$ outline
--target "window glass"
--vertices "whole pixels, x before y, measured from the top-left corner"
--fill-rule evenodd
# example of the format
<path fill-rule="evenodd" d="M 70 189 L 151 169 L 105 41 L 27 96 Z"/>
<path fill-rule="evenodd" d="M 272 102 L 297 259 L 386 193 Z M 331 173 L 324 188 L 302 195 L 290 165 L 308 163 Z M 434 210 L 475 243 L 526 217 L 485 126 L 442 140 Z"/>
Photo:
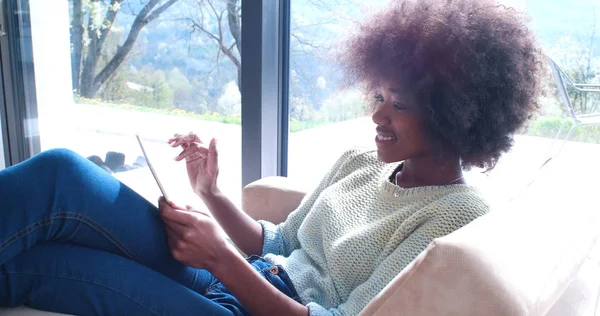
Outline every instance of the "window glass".
<path fill-rule="evenodd" d="M 367 114 L 359 91 L 352 89 L 342 89 L 340 85 L 341 74 L 331 52 L 340 48 L 339 43 L 356 28 L 353 23 L 369 16 L 370 11 L 385 7 L 387 1 L 371 1 L 333 0 L 323 1 L 300 0 L 292 2 L 290 80 L 290 135 L 289 176 L 308 187 L 315 185 L 344 150 L 354 146 L 374 148 L 375 126 Z M 551 186 L 561 182 L 571 188 L 575 186 L 593 187 L 587 175 L 600 176 L 600 168 L 593 160 L 600 155 L 600 126 L 587 126 L 575 128 L 566 143 L 562 142 L 566 133 L 553 143 L 553 139 L 569 113 L 557 93 L 556 84 L 549 71 L 543 79 L 547 92 L 539 101 L 541 111 L 531 121 L 527 130 L 516 136 L 514 148 L 502 158 L 494 170 L 484 173 L 478 169 L 469 170 L 466 177 L 469 183 L 479 187 L 494 199 L 505 200 L 516 196 L 530 186 L 531 182 L 537 178 Z M 576 83 L 600 83 L 600 7 L 597 1 L 581 0 L 576 1 L 506 0 L 502 4 L 530 15 L 530 25 L 536 33 L 545 54 L 553 58 Z M 600 93 L 579 93 L 569 87 L 568 92 L 577 115 L 600 113 Z M 567 121 L 565 131 L 573 125 L 573 121 Z M 540 168 L 549 157 L 554 157 L 551 162 Z"/>
<path fill-rule="evenodd" d="M 241 67 L 240 48 L 241 24 L 241 1 L 219 1 L 77 0 L 62 1 L 31 0 L 22 2 L 23 14 L 29 14 L 31 21 L 31 39 L 34 62 L 39 131 L 42 150 L 64 146 L 84 156 L 100 160 L 120 178 L 134 178 L 136 189 L 157 192 L 157 186 L 152 181 L 145 183 L 138 179 L 151 179 L 147 168 L 136 169 L 141 163 L 141 152 L 134 135 L 141 134 L 153 163 L 171 191 L 189 190 L 184 163 L 175 163 L 173 159 L 179 151 L 168 147 L 166 141 L 175 133 L 195 132 L 208 143 L 211 137 L 218 136 L 221 153 L 221 187 L 239 203 L 241 156 L 240 134 L 241 112 L 239 82 Z"/>
<path fill-rule="evenodd" d="M 293 178 L 301 184 L 308 187 L 317 183 L 328 169 L 345 150 L 355 146 L 374 147 L 374 126 L 366 112 L 361 92 L 357 88 L 342 89 L 342 73 L 335 59 L 335 51 L 342 48 L 335 46 L 340 44 L 339 39 L 346 37 L 355 26 L 356 22 L 367 16 L 367 12 L 383 7 L 387 1 L 379 0 L 370 1 L 338 0 L 320 1 L 300 0 L 291 2 L 290 81 L 290 96 L 289 100 L 290 126 L 288 176 Z"/>

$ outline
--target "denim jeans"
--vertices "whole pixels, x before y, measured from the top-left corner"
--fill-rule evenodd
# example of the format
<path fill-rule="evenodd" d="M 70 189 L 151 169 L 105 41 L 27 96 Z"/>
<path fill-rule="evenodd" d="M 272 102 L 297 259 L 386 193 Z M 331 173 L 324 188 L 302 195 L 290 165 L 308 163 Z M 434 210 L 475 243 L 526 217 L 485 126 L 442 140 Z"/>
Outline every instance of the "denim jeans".
<path fill-rule="evenodd" d="M 206 270 L 191 268 L 173 259 L 170 254 L 162 224 L 156 207 L 85 158 L 65 149 L 56 149 L 41 153 L 30 159 L 0 172 L 0 306 L 16 306 L 24 304 L 37 309 L 80 315 L 130 314 L 135 315 L 248 315 L 247 311 L 227 289 Z M 297 294 L 289 278 L 280 266 L 274 266 L 258 257 L 254 256 L 247 259 L 257 271 L 283 293 L 297 300 Z"/>

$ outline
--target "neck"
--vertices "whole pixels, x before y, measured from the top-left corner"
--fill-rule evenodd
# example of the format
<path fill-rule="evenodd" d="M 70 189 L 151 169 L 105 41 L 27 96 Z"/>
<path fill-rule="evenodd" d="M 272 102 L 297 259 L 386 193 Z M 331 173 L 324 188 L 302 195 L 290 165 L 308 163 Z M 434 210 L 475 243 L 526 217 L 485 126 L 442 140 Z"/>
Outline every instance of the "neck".
<path fill-rule="evenodd" d="M 396 184 L 401 187 L 406 188 L 425 186 L 437 186 L 453 184 L 465 184 L 463 177 L 462 170 L 458 157 L 437 157 L 429 156 L 427 157 L 412 158 L 404 161 L 402 168 L 396 175 Z"/>

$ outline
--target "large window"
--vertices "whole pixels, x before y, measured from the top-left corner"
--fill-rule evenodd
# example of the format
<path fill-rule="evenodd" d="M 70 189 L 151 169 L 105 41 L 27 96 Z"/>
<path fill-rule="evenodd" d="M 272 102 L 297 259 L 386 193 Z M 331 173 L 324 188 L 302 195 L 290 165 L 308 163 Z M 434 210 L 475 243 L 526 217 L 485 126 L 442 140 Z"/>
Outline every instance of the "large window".
<path fill-rule="evenodd" d="M 359 91 L 350 89 L 340 90 L 340 76 L 333 49 L 344 49 L 339 45 L 354 28 L 353 23 L 369 16 L 369 11 L 384 7 L 387 1 L 362 1 L 342 0 L 320 1 L 300 0 L 292 2 L 291 15 L 290 80 L 290 117 L 289 176 L 308 186 L 314 185 L 345 149 L 355 146 L 374 148 L 375 125 L 364 111 L 364 104 Z M 555 59 L 571 77 L 580 83 L 600 83 L 600 8 L 597 1 L 582 0 L 576 1 L 506 0 L 501 3 L 527 13 L 531 16 L 530 25 L 536 32 L 546 54 Z M 493 199 L 506 199 L 515 196 L 524 191 L 532 180 L 540 178 L 539 168 L 549 156 L 552 140 L 567 115 L 563 103 L 558 97 L 553 77 L 549 74 L 543 81 L 549 93 L 539 100 L 541 111 L 531 122 L 527 131 L 516 137 L 513 150 L 504 156 L 496 168 L 484 174 L 481 170 L 474 169 L 467 174 L 468 181 L 482 189 Z M 600 127 L 581 127 L 576 129 L 558 156 L 543 169 L 543 173 L 555 176 L 552 182 L 570 183 L 570 187 L 592 185 L 585 179 L 592 179 L 591 175 L 600 176 L 600 168 L 592 161 L 600 152 Z M 600 94 L 573 94 L 574 106 L 579 113 L 600 113 Z M 557 151 L 561 144 L 560 139 L 553 148 Z"/>
<path fill-rule="evenodd" d="M 257 0 L 248 5 L 242 54 L 241 0 L 122 0 L 19 0 L 3 2 L 18 32 L 9 31 L 8 37 L 21 51 L 12 50 L 14 68 L 6 67 L 7 45 L 2 46 L 3 73 L 10 71 L 16 79 L 11 91 L 16 97 L 8 100 L 3 130 L 5 155 L 12 157 L 18 152 L 25 152 L 8 164 L 47 148 L 68 147 L 87 157 L 95 155 L 104 160 L 108 151 L 126 154 L 125 164 L 132 166 L 140 154 L 133 134 L 141 133 L 156 164 L 165 174 L 181 179 L 182 167 L 171 160 L 177 154 L 163 142 L 174 133 L 194 131 L 206 139 L 215 136 L 220 139 L 221 187 L 238 202 L 243 175 L 244 183 L 285 170 L 273 165 L 286 165 L 282 160 L 288 157 L 288 175 L 307 187 L 314 185 L 345 149 L 355 146 L 373 147 L 374 129 L 359 90 L 341 88 L 341 73 L 335 59 L 335 51 L 344 38 L 355 29 L 355 23 L 388 4 L 386 0 L 361 1 L 351 0 Z M 567 74 L 581 83 L 600 83 L 600 9 L 595 1 L 503 0 L 504 5 L 528 12 L 545 52 L 556 60 Z M 469 181 L 490 192 L 502 192 L 508 189 L 522 190 L 536 174 L 566 114 L 550 75 L 545 82 L 549 92 L 540 102 L 543 113 L 535 117 L 524 134 L 517 137 L 514 149 L 502 159 L 496 169 L 486 174 L 474 169 L 468 174 Z M 551 170 L 558 175 L 564 170 L 590 175 L 600 168 L 588 161 L 599 154 L 600 132 L 598 127 L 577 128 Z M 573 100 L 578 113 L 600 112 L 600 96 L 573 93 Z M 282 112 L 285 101 L 289 99 L 289 153 L 284 153 L 286 142 Z M 586 182 L 564 176 L 556 181 Z M 282 96 L 289 76 L 289 98 Z M 241 75 L 242 59 L 246 60 L 245 75 Z M 244 110 L 244 126 L 240 126 L 242 106 Z M 26 139 L 26 145 L 18 145 L 18 137 Z M 290 43 L 288 61 L 286 47 L 288 36 Z M 287 4 L 291 6 L 290 21 L 287 15 Z"/>
<path fill-rule="evenodd" d="M 25 95 L 36 110 L 26 112 L 25 125 L 32 153 L 52 148 L 65 147 L 104 163 L 118 177 L 127 178 L 129 174 L 141 174 L 132 169 L 140 165 L 141 151 L 133 135 L 140 133 L 154 164 L 168 186 L 174 186 L 173 192 L 188 187 L 184 164 L 172 161 L 180 150 L 170 149 L 165 141 L 175 133 L 195 132 L 207 141 L 218 136 L 221 153 L 221 186 L 239 203 L 241 156 L 241 101 L 239 84 L 241 72 L 241 1 L 211 0 L 200 1 L 178 0 L 147 1 L 69 0 L 19 0 L 20 19 L 29 23 L 20 25 L 20 44 L 30 45 L 32 69 L 24 72 L 36 86 Z M 150 181 L 147 185 L 152 192 L 158 192 L 155 184 Z M 143 179 L 150 179 L 148 171 L 144 170 Z"/>

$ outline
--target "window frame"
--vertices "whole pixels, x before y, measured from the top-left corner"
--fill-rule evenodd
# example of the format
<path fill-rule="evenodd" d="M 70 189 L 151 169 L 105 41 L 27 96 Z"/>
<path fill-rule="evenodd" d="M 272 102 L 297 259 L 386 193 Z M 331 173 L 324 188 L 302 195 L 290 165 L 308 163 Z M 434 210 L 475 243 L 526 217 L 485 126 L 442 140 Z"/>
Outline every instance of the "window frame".
<path fill-rule="evenodd" d="M 290 26 L 290 0 L 273 1 L 269 0 L 242 1 L 242 14 L 243 18 L 242 35 L 242 167 L 242 187 L 265 176 L 286 176 L 287 172 L 289 125 L 289 48 Z M 250 4 L 244 7 L 244 3 Z"/>
<path fill-rule="evenodd" d="M 241 77 L 242 119 L 242 186 L 267 176 L 287 176 L 289 124 L 289 54 L 290 32 L 290 0 L 242 0 L 242 73 Z M 37 129 L 37 108 L 31 34 L 25 27 L 29 22 L 29 14 L 22 14 L 29 11 L 28 2 L 17 1 L 2 1 L 3 13 L 12 12 L 14 14 L 3 14 L 2 29 L 6 29 L 6 36 L 0 36 L 1 75 L 0 80 L 0 128 L 1 128 L 4 164 L 10 166 L 20 162 L 40 152 L 40 138 Z"/>
<path fill-rule="evenodd" d="M 31 40 L 22 42 L 20 38 L 31 38 L 31 32 L 29 16 L 29 7 L 28 2 L 20 3 L 22 0 L 17 1 L 3 1 L 1 13 L 2 29 L 7 34 L 0 36 L 1 82 L 0 92 L 2 96 L 0 104 L 1 110 L 2 141 L 4 156 L 4 166 L 10 166 L 20 162 L 40 152 L 40 140 L 37 123 L 37 103 L 35 89 L 35 75 L 34 70 L 32 44 Z"/>

